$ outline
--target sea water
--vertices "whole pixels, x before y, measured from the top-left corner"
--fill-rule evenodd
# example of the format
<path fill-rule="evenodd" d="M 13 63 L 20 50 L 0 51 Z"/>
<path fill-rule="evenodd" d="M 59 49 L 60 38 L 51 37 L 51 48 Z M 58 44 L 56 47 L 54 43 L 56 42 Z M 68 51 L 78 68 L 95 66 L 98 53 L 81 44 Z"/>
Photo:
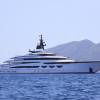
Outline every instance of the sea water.
<path fill-rule="evenodd" d="M 0 74 L 0 100 L 100 100 L 100 74 Z"/>

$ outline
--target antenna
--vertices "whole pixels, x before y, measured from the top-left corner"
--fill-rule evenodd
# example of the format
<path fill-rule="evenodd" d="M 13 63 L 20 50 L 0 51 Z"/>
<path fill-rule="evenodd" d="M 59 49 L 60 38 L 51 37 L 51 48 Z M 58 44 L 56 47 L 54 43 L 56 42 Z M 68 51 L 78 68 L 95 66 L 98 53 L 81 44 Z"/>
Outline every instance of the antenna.
<path fill-rule="evenodd" d="M 44 51 L 44 46 L 46 46 L 45 42 L 43 40 L 42 33 L 40 36 L 40 40 L 38 45 L 37 45 L 36 49 L 43 49 Z"/>

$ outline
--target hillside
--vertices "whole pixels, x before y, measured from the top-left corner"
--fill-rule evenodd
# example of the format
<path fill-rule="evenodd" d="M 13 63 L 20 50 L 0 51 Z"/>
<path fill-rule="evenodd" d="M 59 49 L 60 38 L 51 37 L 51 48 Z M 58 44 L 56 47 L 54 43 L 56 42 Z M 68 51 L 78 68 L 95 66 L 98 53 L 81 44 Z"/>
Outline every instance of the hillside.
<path fill-rule="evenodd" d="M 79 41 L 75 41 L 68 43 L 56 46 L 57 47 L 50 48 L 45 51 L 47 51 L 59 54 L 59 55 L 63 55 L 64 56 L 69 57 L 76 60 L 84 60 L 82 61 L 87 60 L 100 60 L 100 43 L 97 44 L 92 42 L 92 41 L 86 39 L 86 40 Z"/>

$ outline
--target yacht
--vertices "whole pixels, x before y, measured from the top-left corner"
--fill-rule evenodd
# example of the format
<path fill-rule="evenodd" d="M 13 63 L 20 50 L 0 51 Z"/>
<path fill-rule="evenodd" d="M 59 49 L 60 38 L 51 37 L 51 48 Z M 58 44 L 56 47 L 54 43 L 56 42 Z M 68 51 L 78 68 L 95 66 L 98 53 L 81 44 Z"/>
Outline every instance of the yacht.
<path fill-rule="evenodd" d="M 9 59 L 11 60 L 6 61 L 1 65 L 0 66 L 0 73 L 34 73 L 38 74 L 55 73 L 53 74 L 59 73 L 63 74 L 68 73 L 95 73 L 100 70 L 100 61 L 78 61 L 71 59 L 70 59 L 66 57 L 57 55 L 53 53 L 48 53 L 50 52 L 45 51 L 44 47 L 46 46 L 45 41 L 44 43 L 43 38 L 41 34 L 40 36 L 39 43 L 37 45 L 35 50 L 29 50 L 29 53 L 25 55 L 21 56 L 17 56 L 12 58 Z"/>

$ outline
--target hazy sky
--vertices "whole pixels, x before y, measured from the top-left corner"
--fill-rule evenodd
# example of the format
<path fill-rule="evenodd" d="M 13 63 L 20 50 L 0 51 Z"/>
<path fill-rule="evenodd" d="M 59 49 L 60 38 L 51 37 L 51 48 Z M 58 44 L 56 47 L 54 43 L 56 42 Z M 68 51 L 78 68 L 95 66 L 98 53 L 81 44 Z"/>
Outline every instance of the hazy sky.
<path fill-rule="evenodd" d="M 35 47 L 38 37 L 38 36 L 41 32 L 44 36 L 44 38 L 47 43 L 47 48 L 55 46 L 64 43 L 77 40 L 87 39 L 91 40 L 95 42 L 100 42 L 100 0 L 0 0 L 0 62 L 4 61 L 10 57 L 26 53 L 30 47 L 31 49 Z"/>

